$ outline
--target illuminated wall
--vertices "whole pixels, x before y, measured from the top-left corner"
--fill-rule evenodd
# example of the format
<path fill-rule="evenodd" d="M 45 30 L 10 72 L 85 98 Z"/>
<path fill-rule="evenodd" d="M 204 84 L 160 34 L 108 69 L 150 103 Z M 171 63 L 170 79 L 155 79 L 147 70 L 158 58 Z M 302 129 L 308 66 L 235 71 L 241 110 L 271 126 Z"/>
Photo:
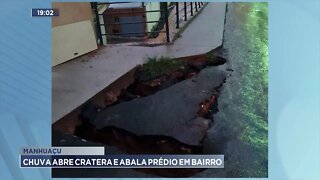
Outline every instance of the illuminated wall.
<path fill-rule="evenodd" d="M 60 3 L 57 2 L 52 5 L 53 8 L 59 8 L 59 17 L 52 17 L 52 66 L 57 65 L 89 52 L 93 50 L 97 49 L 97 45 L 96 40 L 93 23 L 93 17 L 90 2 L 78 3 Z"/>

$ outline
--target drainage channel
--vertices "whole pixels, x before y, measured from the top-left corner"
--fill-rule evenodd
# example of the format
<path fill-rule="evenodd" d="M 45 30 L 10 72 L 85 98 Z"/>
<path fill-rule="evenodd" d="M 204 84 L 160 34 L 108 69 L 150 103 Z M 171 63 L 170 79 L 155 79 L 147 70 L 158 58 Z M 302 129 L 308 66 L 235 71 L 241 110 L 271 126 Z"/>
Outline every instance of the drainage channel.
<path fill-rule="evenodd" d="M 121 78 L 110 86 L 112 88 L 107 88 L 99 93 L 88 102 L 54 124 L 53 128 L 58 131 L 74 135 L 88 141 L 100 143 L 109 146 L 115 147 L 123 153 L 132 154 L 202 154 L 202 148 L 201 143 L 195 144 L 183 142 L 175 137 L 166 135 L 140 134 L 135 133 L 126 129 L 111 125 L 106 125 L 98 128 L 94 122 L 97 116 L 102 112 L 120 105 L 157 94 L 175 85 L 192 79 L 192 81 L 205 69 L 209 67 L 221 65 L 227 61 L 223 58 L 215 55 L 209 54 L 199 55 L 181 58 L 174 60 L 174 64 L 166 64 L 167 62 L 161 64 L 147 64 L 137 67 L 127 74 L 127 77 Z M 204 132 L 207 130 L 212 119 L 211 115 L 218 111 L 217 106 L 217 102 L 219 94 L 219 89 L 226 79 L 222 77 L 223 81 L 218 85 L 211 89 L 208 96 L 200 102 L 194 112 L 193 123 Z M 204 169 L 140 169 L 139 171 L 165 177 L 189 177 L 203 170 Z M 199 137 L 200 141 L 203 139 L 205 132 Z"/>

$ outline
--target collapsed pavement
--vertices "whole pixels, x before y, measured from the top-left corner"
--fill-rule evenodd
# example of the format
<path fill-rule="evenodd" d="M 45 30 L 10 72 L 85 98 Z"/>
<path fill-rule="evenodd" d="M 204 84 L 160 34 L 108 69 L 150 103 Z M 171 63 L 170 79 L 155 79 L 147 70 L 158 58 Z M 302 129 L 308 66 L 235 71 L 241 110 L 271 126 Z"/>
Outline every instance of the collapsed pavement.
<path fill-rule="evenodd" d="M 138 76 L 136 81 L 121 92 L 117 93 L 116 97 L 109 92 L 105 94 L 106 102 L 104 107 L 100 107 L 92 103 L 87 103 L 82 109 L 80 117 L 82 123 L 75 128 L 74 135 L 78 136 L 86 141 L 98 143 L 116 150 L 115 153 L 140 154 L 203 154 L 202 142 L 213 120 L 212 114 L 216 112 L 217 102 L 220 88 L 226 79 L 227 72 L 225 66 L 220 66 L 227 61 L 223 58 L 218 56 L 206 54 L 205 55 L 189 57 L 184 60 L 174 60 L 176 61 L 187 62 L 178 69 L 172 70 L 164 75 L 155 77 L 146 81 L 140 82 Z M 144 169 L 143 172 L 164 177 L 189 177 L 204 170 L 205 169 Z M 137 94 L 136 88 L 142 84 L 156 87 L 153 91 L 146 93 L 139 90 Z M 56 139 L 57 145 L 62 145 Z"/>
<path fill-rule="evenodd" d="M 196 117 L 199 110 L 199 105 L 202 101 L 211 97 L 214 92 L 214 89 L 220 86 L 224 81 L 226 77 L 225 72 L 222 71 L 215 67 L 210 67 L 201 71 L 198 76 L 188 79 L 156 93 L 156 94 L 116 105 L 96 113 L 93 113 L 86 118 L 90 119 L 90 124 L 94 125 L 97 130 L 109 126 L 113 126 L 133 133 L 137 135 L 158 135 L 171 137 L 183 143 L 191 145 L 200 145 L 203 138 L 209 126 L 209 120 L 200 117 Z"/>

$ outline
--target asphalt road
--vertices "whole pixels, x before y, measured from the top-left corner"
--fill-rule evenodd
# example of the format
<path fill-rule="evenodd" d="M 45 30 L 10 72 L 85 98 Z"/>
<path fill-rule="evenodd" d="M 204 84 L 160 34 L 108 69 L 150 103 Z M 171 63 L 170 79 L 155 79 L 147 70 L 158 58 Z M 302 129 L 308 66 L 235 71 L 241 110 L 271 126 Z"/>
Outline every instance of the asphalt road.
<path fill-rule="evenodd" d="M 223 55 L 227 60 L 227 64 L 217 67 L 212 68 L 222 70 L 228 73 L 226 81 L 221 87 L 219 91 L 218 106 L 218 112 L 213 115 L 213 120 L 203 142 L 204 150 L 206 154 L 215 154 L 217 153 L 225 155 L 225 169 L 208 169 L 194 176 L 197 177 L 267 177 L 268 169 L 268 7 L 267 3 L 228 3 L 228 10 L 226 20 L 224 36 Z M 170 114 L 175 117 L 170 119 L 176 119 L 176 115 L 188 114 L 183 111 L 195 111 L 200 100 L 193 98 L 201 95 L 195 96 L 184 94 L 183 90 L 186 82 L 182 82 L 153 96 L 166 95 L 167 93 L 170 100 L 178 99 L 176 104 L 183 105 L 182 110 L 172 109 Z M 138 102 L 143 102 L 155 97 L 149 97 L 123 104 L 100 113 L 104 117 L 109 117 L 109 115 L 115 113 L 111 110 L 116 110 L 116 114 L 126 113 L 130 110 L 131 114 L 136 113 L 141 117 L 145 116 L 142 112 L 148 112 L 148 108 L 154 108 L 154 106 L 142 106 L 146 108 L 141 111 L 141 106 L 136 106 Z M 119 177 L 121 171 L 108 172 L 104 172 L 97 170 L 88 170 L 85 174 L 93 174 L 97 177 L 106 176 Z M 192 94 L 196 94 L 202 90 L 200 87 L 207 87 L 211 83 L 214 88 L 214 80 L 207 78 L 206 82 L 199 85 Z M 148 177 L 149 175 L 136 172 L 128 169 L 125 174 L 131 177 Z M 74 176 L 79 171 L 71 172 L 72 171 L 57 170 L 55 174 L 60 174 Z M 169 91 L 177 87 L 181 95 L 171 99 L 172 94 L 180 94 Z M 134 124 L 127 127 L 130 128 L 136 127 L 137 128 L 127 130 L 134 131 L 144 126 L 138 126 Z M 163 116 L 168 116 L 169 111 L 164 111 L 162 107 L 160 113 L 165 112 Z M 196 105 L 190 106 L 190 100 L 197 102 Z M 188 103 L 181 100 L 188 99 Z M 141 130 L 142 131 L 149 130 L 150 128 Z M 123 107 L 118 111 L 116 108 Z M 124 122 L 121 126 L 126 127 Z M 211 72 L 209 68 L 206 72 Z M 155 123 L 154 127 L 159 127 Z M 138 112 L 135 107 L 139 108 Z M 143 132 L 148 134 L 151 132 Z M 185 104 L 188 104 L 189 109 Z M 130 108 L 125 106 L 130 105 Z"/>
<path fill-rule="evenodd" d="M 207 153 L 221 153 L 225 155 L 225 169 L 209 169 L 196 176 L 205 177 L 267 177 L 268 169 L 268 3 L 229 3 L 225 27 L 223 53 L 227 60 L 227 64 L 230 74 L 225 83 L 221 89 L 218 101 L 218 106 L 219 112 L 214 115 L 214 122 L 208 132 L 204 145 Z"/>

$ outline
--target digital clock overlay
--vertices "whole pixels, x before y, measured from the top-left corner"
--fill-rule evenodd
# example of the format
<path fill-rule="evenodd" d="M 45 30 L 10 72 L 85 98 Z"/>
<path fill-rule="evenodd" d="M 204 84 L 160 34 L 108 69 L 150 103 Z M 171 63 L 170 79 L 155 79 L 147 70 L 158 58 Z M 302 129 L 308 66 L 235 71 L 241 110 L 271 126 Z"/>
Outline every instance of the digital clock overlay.
<path fill-rule="evenodd" d="M 31 10 L 32 14 L 33 17 L 42 16 L 59 16 L 59 9 L 33 9 Z"/>

